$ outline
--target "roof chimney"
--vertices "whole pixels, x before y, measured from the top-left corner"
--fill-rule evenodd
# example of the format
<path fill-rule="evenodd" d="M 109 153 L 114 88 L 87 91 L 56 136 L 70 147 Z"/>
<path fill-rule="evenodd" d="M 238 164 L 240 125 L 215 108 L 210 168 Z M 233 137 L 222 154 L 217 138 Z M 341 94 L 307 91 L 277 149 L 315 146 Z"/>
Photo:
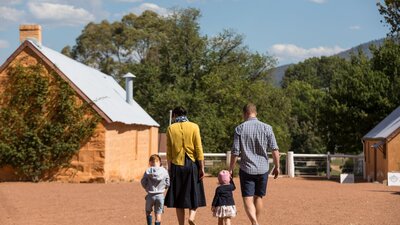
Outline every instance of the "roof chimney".
<path fill-rule="evenodd" d="M 26 40 L 30 40 L 39 45 L 41 45 L 42 40 L 41 27 L 40 25 L 34 24 L 24 24 L 26 25 L 21 25 L 19 26 L 20 34 L 20 43 L 22 43 Z"/>
<path fill-rule="evenodd" d="M 130 104 L 131 106 L 133 103 L 133 78 L 137 77 L 135 76 L 131 73 L 128 73 L 124 75 L 123 78 L 125 78 L 125 82 L 126 96 L 126 102 Z"/>

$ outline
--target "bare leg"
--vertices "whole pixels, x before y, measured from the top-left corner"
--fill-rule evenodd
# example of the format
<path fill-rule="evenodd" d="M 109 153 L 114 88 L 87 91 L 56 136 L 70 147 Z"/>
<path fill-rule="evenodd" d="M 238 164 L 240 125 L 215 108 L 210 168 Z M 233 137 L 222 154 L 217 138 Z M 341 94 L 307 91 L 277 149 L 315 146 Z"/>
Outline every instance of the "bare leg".
<path fill-rule="evenodd" d="M 193 221 L 195 221 L 196 211 L 198 209 L 190 209 L 189 212 L 189 221 L 195 222 Z"/>
<path fill-rule="evenodd" d="M 176 208 L 176 213 L 179 225 L 184 225 L 185 213 L 184 209 L 182 208 Z"/>
<path fill-rule="evenodd" d="M 230 217 L 226 217 L 225 219 L 224 217 L 225 225 L 231 225 L 231 218 Z"/>
<path fill-rule="evenodd" d="M 161 214 L 155 214 L 156 220 L 155 221 L 157 222 L 161 222 Z"/>
<path fill-rule="evenodd" d="M 254 203 L 254 199 L 252 195 L 251 197 L 243 197 L 244 206 L 246 213 L 252 224 L 253 225 L 257 225 L 258 223 L 258 221 L 256 215 L 256 208 Z"/>
<path fill-rule="evenodd" d="M 254 196 L 254 203 L 256 210 L 256 214 L 257 220 L 259 219 L 262 211 L 263 207 L 262 197 L 256 196 Z"/>
<path fill-rule="evenodd" d="M 218 218 L 218 225 L 224 225 L 224 218 Z"/>

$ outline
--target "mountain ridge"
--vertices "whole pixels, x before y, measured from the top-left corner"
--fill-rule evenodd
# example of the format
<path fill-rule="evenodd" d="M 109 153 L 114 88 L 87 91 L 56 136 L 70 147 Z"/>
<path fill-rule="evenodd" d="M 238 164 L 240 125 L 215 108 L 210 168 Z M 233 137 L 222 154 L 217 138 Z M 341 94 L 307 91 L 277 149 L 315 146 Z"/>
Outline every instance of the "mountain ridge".
<path fill-rule="evenodd" d="M 337 56 L 341 58 L 343 58 L 347 60 L 350 59 L 351 54 L 356 54 L 361 50 L 368 58 L 372 58 L 372 54 L 369 48 L 370 46 L 374 45 L 378 47 L 382 45 L 384 42 L 385 38 L 380 38 L 382 39 L 378 39 L 363 43 L 344 51 L 343 51 L 331 56 Z M 294 65 L 297 63 L 293 63 L 291 64 L 287 64 L 279 66 L 271 70 L 271 75 L 273 82 L 276 86 L 280 86 L 280 84 L 282 80 L 286 70 L 292 65 Z"/>

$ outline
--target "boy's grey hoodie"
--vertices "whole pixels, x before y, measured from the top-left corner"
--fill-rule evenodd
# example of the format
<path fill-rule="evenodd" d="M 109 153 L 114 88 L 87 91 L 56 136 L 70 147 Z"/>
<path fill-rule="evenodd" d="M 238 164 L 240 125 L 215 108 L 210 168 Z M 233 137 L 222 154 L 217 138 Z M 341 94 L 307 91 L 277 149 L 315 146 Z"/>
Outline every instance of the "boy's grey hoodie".
<path fill-rule="evenodd" d="M 144 174 L 142 180 L 141 178 L 141 183 L 146 192 L 153 194 L 162 193 L 170 186 L 170 181 L 168 171 L 164 168 L 160 166 L 161 167 L 149 167 Z"/>

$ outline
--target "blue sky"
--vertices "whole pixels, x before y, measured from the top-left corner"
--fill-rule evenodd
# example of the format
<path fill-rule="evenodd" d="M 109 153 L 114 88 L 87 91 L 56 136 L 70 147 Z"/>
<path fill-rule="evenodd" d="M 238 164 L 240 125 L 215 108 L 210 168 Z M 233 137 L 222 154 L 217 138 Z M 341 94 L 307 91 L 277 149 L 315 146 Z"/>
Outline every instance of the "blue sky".
<path fill-rule="evenodd" d="M 201 31 L 204 35 L 213 36 L 226 29 L 231 29 L 245 37 L 245 43 L 251 51 L 263 53 L 277 57 L 279 65 L 298 62 L 312 56 L 331 55 L 365 42 L 385 37 L 388 30 L 380 21 L 382 17 L 379 13 L 376 6 L 377 0 L 155 0 L 151 1 L 143 0 L 0 0 L 0 65 L 4 62 L 7 58 L 19 45 L 19 39 L 18 28 L 20 24 L 39 23 L 42 27 L 43 45 L 59 51 L 66 45 L 74 45 L 76 39 L 85 25 L 91 21 L 98 22 L 102 20 L 114 21 L 120 20 L 123 15 L 132 12 L 138 14 L 149 9 L 166 16 L 174 6 L 180 8 L 192 7 L 200 9 L 202 15 L 200 19 Z"/>

